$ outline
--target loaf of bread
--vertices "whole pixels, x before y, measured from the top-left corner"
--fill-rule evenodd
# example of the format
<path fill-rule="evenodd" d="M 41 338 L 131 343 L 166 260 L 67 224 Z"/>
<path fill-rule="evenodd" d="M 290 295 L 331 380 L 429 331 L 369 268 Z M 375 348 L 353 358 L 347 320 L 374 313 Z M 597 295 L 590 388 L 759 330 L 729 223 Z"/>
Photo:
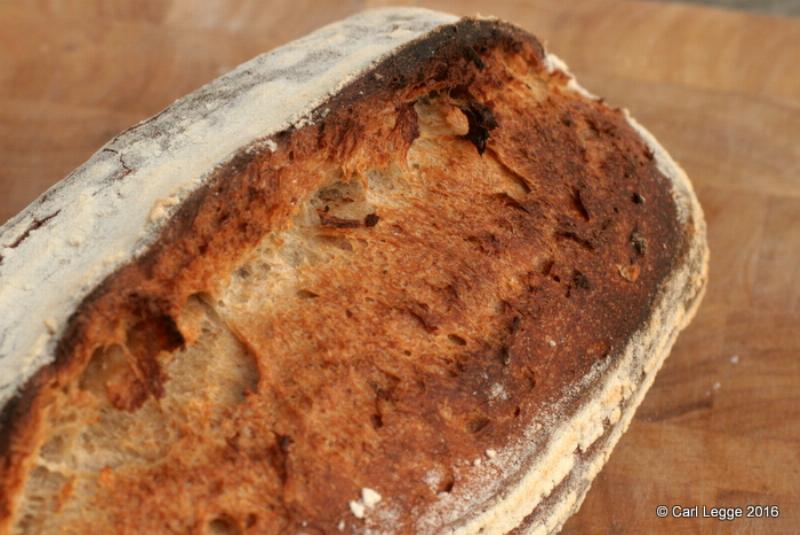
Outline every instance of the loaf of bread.
<path fill-rule="evenodd" d="M 525 31 L 495 19 L 457 17 L 421 9 L 384 9 L 360 13 L 246 63 L 109 141 L 96 155 L 0 229 L 0 531 L 8 533 L 270 533 L 553 533 L 574 512 L 628 424 L 676 338 L 696 310 L 706 282 L 707 251 L 703 215 L 686 176 L 654 138 L 621 109 L 611 107 L 579 86 L 562 62 Z"/>

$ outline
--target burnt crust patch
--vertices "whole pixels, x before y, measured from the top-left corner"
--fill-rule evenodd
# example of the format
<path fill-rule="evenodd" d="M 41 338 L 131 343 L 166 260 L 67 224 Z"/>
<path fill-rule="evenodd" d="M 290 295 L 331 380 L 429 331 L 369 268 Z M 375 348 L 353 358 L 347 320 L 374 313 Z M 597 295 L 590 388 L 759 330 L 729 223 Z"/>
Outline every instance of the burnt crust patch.
<path fill-rule="evenodd" d="M 485 151 L 487 142 L 489 138 L 490 131 L 497 127 L 497 123 L 489 107 L 475 100 L 470 100 L 461 110 L 467 116 L 469 127 L 469 132 L 463 137 L 468 140 L 476 147 L 478 154 L 482 155 Z"/>

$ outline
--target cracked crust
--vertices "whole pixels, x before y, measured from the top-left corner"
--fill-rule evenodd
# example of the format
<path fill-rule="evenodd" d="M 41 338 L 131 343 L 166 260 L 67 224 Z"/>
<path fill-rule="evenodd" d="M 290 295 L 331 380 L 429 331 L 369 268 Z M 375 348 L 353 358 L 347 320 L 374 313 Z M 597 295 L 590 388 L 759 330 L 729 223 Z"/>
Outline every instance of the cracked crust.
<path fill-rule="evenodd" d="M 688 321 L 704 288 L 706 253 L 702 215 L 687 180 L 658 144 L 624 113 L 590 97 L 533 37 L 503 22 L 451 18 L 418 10 L 397 10 L 343 23 L 352 35 L 367 31 L 363 20 L 384 19 L 376 35 L 394 36 L 395 52 L 316 105 L 308 118 L 254 144 L 241 143 L 235 156 L 181 195 L 155 199 L 143 214 L 162 223 L 153 239 L 129 249 L 66 322 L 58 324 L 53 363 L 39 369 L 18 397 L 6 404 L 2 447 L 3 521 L 17 532 L 79 532 L 105 525 L 120 532 L 283 532 L 287 530 L 494 533 L 518 529 L 554 531 L 574 509 L 629 421 L 681 327 Z M 103 185 L 138 176 L 137 163 L 120 147 L 100 151 L 120 163 Z M 257 93 L 275 77 L 244 67 L 233 85 Z M 181 104 L 129 133 L 128 142 L 158 133 L 153 126 L 180 114 Z M 193 105 L 232 95 L 230 86 L 203 89 L 184 102 Z M 289 45 L 289 58 L 304 46 Z"/>

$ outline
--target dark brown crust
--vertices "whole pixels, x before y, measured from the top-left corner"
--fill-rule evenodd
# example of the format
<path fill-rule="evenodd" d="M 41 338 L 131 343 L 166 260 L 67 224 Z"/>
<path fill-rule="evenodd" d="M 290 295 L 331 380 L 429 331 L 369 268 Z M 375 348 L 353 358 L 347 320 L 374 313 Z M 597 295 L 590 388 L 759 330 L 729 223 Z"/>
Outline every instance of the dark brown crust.
<path fill-rule="evenodd" d="M 588 488 L 591 482 L 582 471 L 585 467 L 594 463 L 602 456 L 607 454 L 614 445 L 612 441 L 612 433 L 616 427 L 607 420 L 603 422 L 603 434 L 586 449 L 579 452 L 576 461 L 576 466 L 568 476 L 560 483 L 524 517 L 518 526 L 507 535 L 519 535 L 528 531 L 536 524 L 549 517 L 551 509 L 558 507 L 562 501 L 568 498 L 568 494 L 573 494 L 580 500 Z M 651 346 L 641 353 L 641 358 L 635 359 L 631 368 L 636 371 L 629 376 L 637 378 L 631 392 L 637 392 L 647 387 L 646 382 L 653 379 L 648 375 L 656 373 L 659 369 L 652 369 L 652 359 L 656 358 L 655 349 Z M 679 298 L 681 302 L 669 302 L 668 306 L 689 313 L 696 308 L 703 296 L 704 285 L 695 285 L 685 287 Z M 696 251 L 694 256 L 688 248 L 690 239 L 684 242 L 685 247 L 678 256 L 681 264 L 687 264 L 690 273 L 703 273 L 704 256 Z M 619 408 L 622 414 L 635 410 L 636 395 L 620 401 Z M 676 324 L 666 336 L 675 336 L 679 327 Z M 576 512 L 581 505 L 580 501 L 572 507 L 572 513 Z M 686 226 L 693 227 L 695 222 L 688 221 Z M 587 397 L 591 397 L 592 392 L 586 392 Z M 557 526 L 558 530 L 563 526 Z"/>
<path fill-rule="evenodd" d="M 467 137 L 481 153 L 484 148 L 529 195 L 525 201 L 506 195 L 496 199 L 528 244 L 539 241 L 546 248 L 538 229 L 553 219 L 559 256 L 541 266 L 527 266 L 530 293 L 506 304 L 502 312 L 508 334 L 488 342 L 482 353 L 469 355 L 457 367 L 457 385 L 431 374 L 426 390 L 392 392 L 399 404 L 410 402 L 422 413 L 434 412 L 442 401 L 474 413 L 467 427 L 474 436 L 470 441 L 453 434 L 450 448 L 433 454 L 436 458 L 471 458 L 488 444 L 499 448 L 520 430 L 529 413 L 515 421 L 506 415 L 524 405 L 527 412 L 549 400 L 601 358 L 612 358 L 646 318 L 659 285 L 670 272 L 683 246 L 668 182 L 657 170 L 652 156 L 621 115 L 599 103 L 571 102 L 559 116 L 543 110 L 540 122 L 532 126 L 522 117 L 504 113 L 503 102 L 491 102 L 492 120 L 476 111 Z M 281 178 L 305 161 L 312 168 L 317 154 L 358 167 L 365 159 L 377 166 L 394 158 L 392 149 L 361 146 L 370 129 L 369 112 L 378 103 L 392 103 L 400 112 L 395 130 L 383 133 L 407 148 L 419 133 L 410 104 L 421 96 L 447 92 L 474 111 L 492 88 L 471 87 L 498 51 L 511 56 L 520 55 L 541 67 L 544 52 L 538 40 L 515 28 L 498 22 L 463 20 L 401 50 L 318 108 L 315 124 L 275 135 L 281 150 L 274 154 L 244 151 L 185 202 L 161 236 L 146 254 L 107 278 L 78 308 L 59 344 L 55 363 L 40 370 L 3 410 L 0 431 L 0 454 L 3 458 L 0 518 L 10 518 L 9 496 L 18 490 L 44 405 L 85 367 L 97 346 L 123 342 L 137 323 L 157 324 L 156 346 L 143 348 L 136 361 L 147 378 L 149 395 L 159 397 L 162 378 L 153 356 L 183 343 L 175 328 L 164 327 L 163 318 L 176 318 L 187 296 L 210 289 L 217 274 L 230 272 L 240 255 L 289 218 L 293 199 L 300 199 L 315 189 L 313 175 L 289 187 Z M 396 471 L 407 448 L 437 448 L 430 440 L 401 435 L 370 468 Z M 511 401 L 480 412 L 467 398 L 470 391 L 484 387 L 487 381 L 504 383 Z M 594 140 L 617 148 L 593 177 L 580 165 L 584 143 Z M 322 492 L 303 505 L 301 512 L 327 526 L 341 505 Z M 490 256 L 516 243 L 489 233 L 470 235 L 475 248 Z M 408 509 L 423 502 L 415 483 L 397 484 L 396 495 L 408 497 Z M 424 307 L 408 309 L 426 330 L 435 330 L 438 318 Z M 557 355 L 548 350 L 540 333 L 571 333 L 560 341 Z M 350 225 L 331 218 L 332 227 L 380 227 L 384 221 Z M 608 277 L 609 261 L 627 255 L 617 267 L 619 278 Z M 532 150 L 554 154 L 557 158 L 535 158 Z M 586 124 L 576 130 L 575 121 L 586 119 Z M 646 206 L 632 200 L 646 198 Z"/>

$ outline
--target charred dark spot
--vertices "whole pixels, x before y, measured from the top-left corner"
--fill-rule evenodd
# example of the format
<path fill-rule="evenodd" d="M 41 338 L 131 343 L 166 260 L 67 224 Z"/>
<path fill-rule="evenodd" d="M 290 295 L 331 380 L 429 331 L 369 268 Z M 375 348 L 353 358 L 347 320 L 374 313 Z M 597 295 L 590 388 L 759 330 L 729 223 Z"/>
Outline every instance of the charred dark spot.
<path fill-rule="evenodd" d="M 645 202 L 645 197 L 639 193 L 635 191 L 632 195 L 632 201 L 636 204 L 644 204 Z"/>
<path fill-rule="evenodd" d="M 572 197 L 573 205 L 576 210 L 586 221 L 590 221 L 590 214 L 582 197 L 581 189 L 575 188 L 572 193 Z"/>
<path fill-rule="evenodd" d="M 466 340 L 462 337 L 456 334 L 448 334 L 448 339 L 452 342 L 457 345 L 464 346 L 467 344 Z"/>
<path fill-rule="evenodd" d="M 378 429 L 382 428 L 384 424 L 382 415 L 380 413 L 376 413 L 371 416 L 371 422 L 374 429 Z"/>
<path fill-rule="evenodd" d="M 373 213 L 367 215 L 364 219 L 364 226 L 368 227 L 372 227 L 376 226 L 380 219 L 380 218 L 377 214 Z"/>
<path fill-rule="evenodd" d="M 460 108 L 467 118 L 469 126 L 469 132 L 462 137 L 473 143 L 481 156 L 486 151 L 486 144 L 489 138 L 489 132 L 497 127 L 496 119 L 488 107 L 474 100 L 470 100 L 468 105 Z"/>
<path fill-rule="evenodd" d="M 277 434 L 277 441 L 278 446 L 283 453 L 288 453 L 289 448 L 294 442 L 293 438 L 287 435 Z"/>
<path fill-rule="evenodd" d="M 511 350 L 507 345 L 502 346 L 500 351 L 501 361 L 504 366 L 508 366 L 511 362 L 512 358 Z"/>
<path fill-rule="evenodd" d="M 572 278 L 572 284 L 574 287 L 586 290 L 590 290 L 592 286 L 588 278 L 581 272 L 577 270 L 574 270 Z"/>
<path fill-rule="evenodd" d="M 312 291 L 305 289 L 301 289 L 297 291 L 297 296 L 302 299 L 313 299 L 319 297 L 319 294 L 316 293 Z"/>

